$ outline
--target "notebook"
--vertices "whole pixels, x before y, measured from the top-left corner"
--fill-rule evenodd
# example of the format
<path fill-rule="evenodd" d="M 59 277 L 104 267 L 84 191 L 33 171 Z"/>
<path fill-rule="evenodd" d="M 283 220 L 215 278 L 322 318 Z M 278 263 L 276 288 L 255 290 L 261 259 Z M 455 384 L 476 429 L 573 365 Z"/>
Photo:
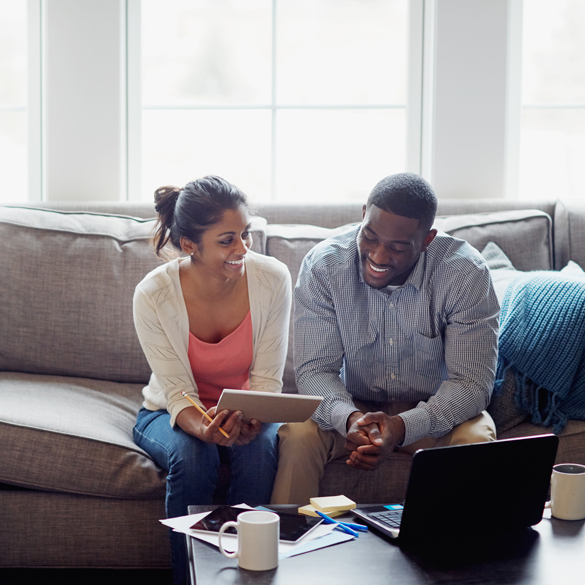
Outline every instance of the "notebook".
<path fill-rule="evenodd" d="M 366 523 L 401 543 L 432 543 L 456 537 L 466 538 L 470 535 L 496 536 L 501 533 L 526 528 L 541 521 L 558 444 L 558 436 L 548 434 L 490 442 L 419 450 L 414 455 L 404 503 L 356 508 L 352 512 Z"/>

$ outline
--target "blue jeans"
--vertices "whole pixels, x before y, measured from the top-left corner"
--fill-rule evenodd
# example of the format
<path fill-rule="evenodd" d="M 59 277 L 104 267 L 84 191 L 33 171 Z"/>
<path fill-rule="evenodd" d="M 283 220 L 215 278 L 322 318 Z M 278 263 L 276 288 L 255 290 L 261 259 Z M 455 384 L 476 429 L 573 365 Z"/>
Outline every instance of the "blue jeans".
<path fill-rule="evenodd" d="M 189 505 L 202 505 L 211 504 L 217 481 L 221 450 L 230 461 L 230 484 L 227 504 L 244 503 L 253 506 L 269 503 L 278 462 L 277 433 L 279 424 L 263 424 L 260 432 L 254 440 L 247 445 L 226 447 L 206 443 L 186 433 L 177 426 L 171 428 L 169 412 L 165 410 L 151 411 L 143 408 L 139 411 L 133 433 L 136 444 L 149 454 L 157 464 L 168 472 L 165 507 L 167 518 L 187 515 Z M 184 533 L 171 532 L 171 547 L 174 585 L 187 583 L 187 559 Z"/>

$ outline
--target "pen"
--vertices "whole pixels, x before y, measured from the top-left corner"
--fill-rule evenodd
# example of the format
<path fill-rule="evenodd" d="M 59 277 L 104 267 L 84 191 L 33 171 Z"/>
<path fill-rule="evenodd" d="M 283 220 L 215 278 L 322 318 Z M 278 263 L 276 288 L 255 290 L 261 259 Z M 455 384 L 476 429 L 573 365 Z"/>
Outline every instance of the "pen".
<path fill-rule="evenodd" d="M 346 522 L 338 522 L 338 523 L 355 530 L 366 532 L 368 531 L 368 527 L 364 525 Z"/>
<path fill-rule="evenodd" d="M 368 531 L 368 527 L 364 525 L 360 524 L 345 522 L 338 521 L 330 517 L 323 513 L 315 511 L 322 517 L 328 521 L 325 523 L 336 523 L 344 525 L 353 529 L 366 532 Z"/>
<path fill-rule="evenodd" d="M 339 522 L 331 518 L 325 514 L 317 510 L 314 511 L 328 524 L 332 524 L 330 523 L 336 524 L 336 529 L 339 529 L 355 537 L 359 537 L 358 533 L 350 527 L 349 523 Z M 365 528 L 360 525 L 360 529 Z"/>
<path fill-rule="evenodd" d="M 181 393 L 209 422 L 213 422 L 213 420 L 198 404 L 183 391 L 181 391 Z M 220 427 L 219 426 L 219 431 L 227 438 L 229 439 L 229 435 L 227 434 L 225 430 Z"/>

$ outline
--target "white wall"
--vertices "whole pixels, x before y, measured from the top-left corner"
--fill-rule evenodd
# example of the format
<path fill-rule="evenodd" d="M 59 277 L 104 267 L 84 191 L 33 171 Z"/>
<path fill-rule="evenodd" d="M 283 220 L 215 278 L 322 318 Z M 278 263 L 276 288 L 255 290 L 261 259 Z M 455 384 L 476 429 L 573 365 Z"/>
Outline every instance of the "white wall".
<path fill-rule="evenodd" d="M 425 119 L 423 123 L 423 174 L 433 185 L 439 197 L 472 198 L 515 196 L 517 179 L 513 178 L 517 144 L 514 140 L 520 129 L 520 74 L 519 70 L 521 5 L 517 0 L 437 0 L 427 3 L 425 26 L 425 43 L 432 44 L 433 50 L 425 52 L 426 59 L 426 85 L 423 91 Z"/>
<path fill-rule="evenodd" d="M 125 2 L 121 0 L 44 0 L 42 7 L 42 23 L 44 38 L 43 71 L 43 119 L 44 199 L 49 200 L 117 200 L 126 198 L 126 117 Z"/>

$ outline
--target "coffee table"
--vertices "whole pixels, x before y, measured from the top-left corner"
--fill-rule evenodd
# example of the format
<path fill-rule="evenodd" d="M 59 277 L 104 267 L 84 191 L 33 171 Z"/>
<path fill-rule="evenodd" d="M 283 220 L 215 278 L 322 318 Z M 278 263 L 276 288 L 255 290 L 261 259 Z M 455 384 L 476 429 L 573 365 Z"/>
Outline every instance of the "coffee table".
<path fill-rule="evenodd" d="M 572 585 L 585 581 L 585 521 L 564 521 L 545 517 L 537 526 L 512 536 L 478 544 L 460 543 L 456 544 L 442 543 L 439 535 L 437 549 L 432 551 L 405 551 L 377 532 L 360 533 L 359 538 L 323 549 L 281 560 L 277 569 L 258 573 L 237 568 L 237 560 L 224 557 L 216 547 L 187 535 L 187 543 L 192 585 L 245 584 L 297 585 L 359 583 L 393 585 L 451 584 L 464 585 L 492 584 L 553 585 Z M 189 506 L 189 513 L 196 513 L 212 509 L 212 506 Z M 290 511 L 296 510 L 296 506 L 271 506 L 271 508 Z M 353 518 L 350 513 L 345 518 L 349 520 Z M 497 522 L 497 510 L 493 517 Z"/>

